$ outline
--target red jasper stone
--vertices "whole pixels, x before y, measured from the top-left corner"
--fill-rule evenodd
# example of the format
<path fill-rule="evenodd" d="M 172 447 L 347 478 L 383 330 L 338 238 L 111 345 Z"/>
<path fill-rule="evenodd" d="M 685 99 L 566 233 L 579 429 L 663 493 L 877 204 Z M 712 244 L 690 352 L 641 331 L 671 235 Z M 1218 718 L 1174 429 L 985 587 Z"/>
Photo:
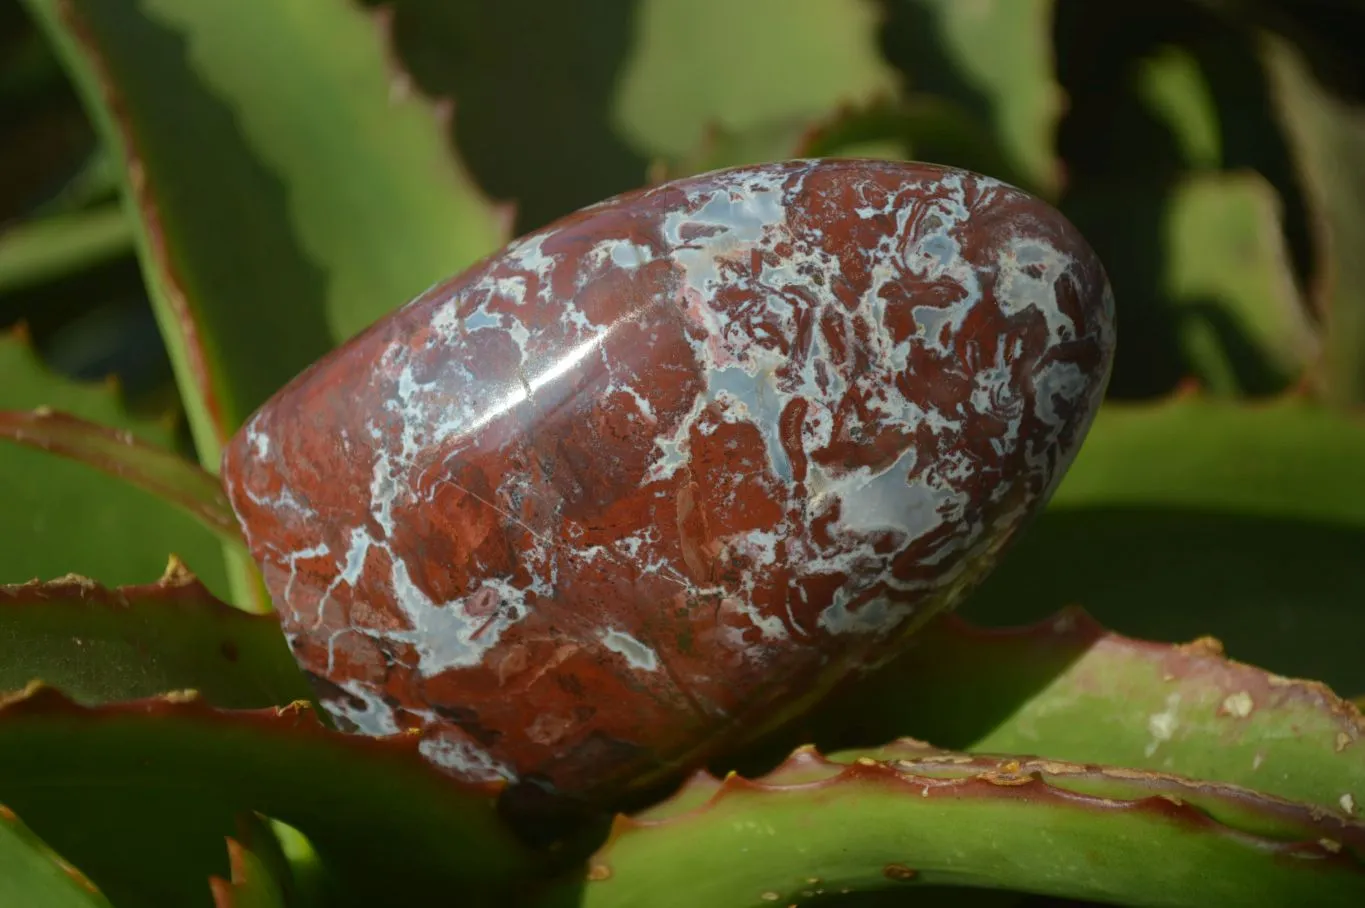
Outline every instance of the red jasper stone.
<path fill-rule="evenodd" d="M 1076 230 L 1048 205 L 989 178 L 924 164 L 831 160 L 784 162 L 711 173 L 624 195 L 561 219 L 431 290 L 315 364 L 270 400 L 228 445 L 222 475 L 297 658 L 343 726 L 369 735 L 420 729 L 424 755 L 460 778 L 525 780 L 567 795 L 603 796 L 674 774 L 809 707 L 841 677 L 885 660 L 921 621 L 961 600 L 1055 486 L 1083 439 L 1106 384 L 1114 339 L 1112 298 L 1100 262 Z"/>

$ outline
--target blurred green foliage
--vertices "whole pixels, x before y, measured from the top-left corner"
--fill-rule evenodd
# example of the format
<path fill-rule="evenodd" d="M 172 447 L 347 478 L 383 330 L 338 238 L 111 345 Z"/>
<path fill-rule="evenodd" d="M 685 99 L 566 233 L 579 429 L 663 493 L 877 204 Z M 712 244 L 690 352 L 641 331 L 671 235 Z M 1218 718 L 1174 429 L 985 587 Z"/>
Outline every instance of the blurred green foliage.
<path fill-rule="evenodd" d="M 1056 499 L 964 612 L 988 624 L 1024 623 L 1077 603 L 1114 630 L 1171 642 L 1217 634 L 1235 656 L 1283 673 L 1324 679 L 1345 694 L 1365 693 L 1365 414 L 1365 56 L 1362 0 L 652 0 L 0 0 L 0 411 L 49 406 L 131 432 L 215 471 L 220 446 L 256 405 L 320 355 L 439 279 L 557 216 L 645 183 L 735 164 L 805 155 L 901 156 L 982 170 L 1050 199 L 1078 225 L 1106 263 L 1118 302 L 1120 342 L 1108 404 Z M 79 572 L 111 585 L 151 580 L 175 551 L 221 596 L 244 608 L 264 608 L 251 565 L 169 504 L 80 465 L 0 444 L 0 583 Z M 178 794 L 158 789 L 155 815 L 108 855 L 58 822 L 67 802 L 29 797 L 30 823 L 140 900 L 159 890 L 153 855 L 168 842 L 194 854 L 163 884 L 181 894 L 216 872 L 218 904 L 300 904 L 280 886 L 267 835 L 233 847 L 231 869 L 217 841 L 176 842 L 168 822 Z M 52 874 L 50 857 L 22 825 L 0 823 L 0 851 L 51 904 L 101 904 Z M 145 651 L 201 639 L 200 622 L 91 633 L 119 653 L 107 671 L 128 673 Z M 75 657 L 60 646 L 66 615 L 42 632 L 44 661 L 95 690 L 114 681 L 69 673 Z M 202 758 L 219 728 L 137 730 Z M 101 834 L 117 838 L 135 797 L 119 796 L 102 816 Z M 128 758 L 111 772 L 136 772 L 136 747 L 116 735 L 96 743 Z M 199 831 L 218 829 L 240 798 L 208 805 Z M 21 622 L 0 644 L 29 653 L 34 624 Z M 247 760 L 271 760 L 258 735 L 237 741 Z M 1108 893 L 1112 878 L 1044 891 Z M 1078 759 L 1113 755 L 1082 734 Z M 1213 763 L 1174 766 L 1240 781 Z M 54 754 L 66 739 L 35 726 Z M 315 820 L 327 813 L 310 801 L 298 812 Z M 68 757 L 66 772 L 95 771 Z M 332 791 L 356 781 L 339 771 Z M 846 814 L 855 826 L 873 807 Z"/>

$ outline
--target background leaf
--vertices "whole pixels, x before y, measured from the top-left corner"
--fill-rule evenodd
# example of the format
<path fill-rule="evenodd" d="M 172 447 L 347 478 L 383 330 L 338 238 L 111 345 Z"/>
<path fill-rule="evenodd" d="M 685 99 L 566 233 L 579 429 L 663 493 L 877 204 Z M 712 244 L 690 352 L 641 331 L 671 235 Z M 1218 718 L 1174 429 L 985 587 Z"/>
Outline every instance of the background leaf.
<path fill-rule="evenodd" d="M 517 211 L 515 233 L 525 233 L 569 212 L 640 185 L 645 176 L 646 158 L 620 135 L 612 119 L 613 94 L 636 31 L 637 0 L 581 0 L 575 4 L 544 3 L 539 0 L 390 0 L 366 0 L 367 5 L 391 12 L 393 47 L 418 90 L 453 102 L 453 140 L 482 186 L 494 197 L 514 201 Z"/>
<path fill-rule="evenodd" d="M 27 222 L 0 232 L 0 291 L 10 291 L 43 281 L 72 270 L 104 262 L 130 252 L 132 248 L 132 232 L 130 224 L 121 208 L 112 204 L 85 211 L 59 214 Z"/>
<path fill-rule="evenodd" d="M 81 873 L 53 852 L 27 828 L 9 808 L 0 805 L 0 904 L 42 908 L 108 908 L 109 903 Z"/>
<path fill-rule="evenodd" d="M 634 818 L 619 818 L 607 845 L 594 856 L 582 877 L 542 901 L 546 905 L 582 904 L 588 908 L 638 904 L 743 906 L 791 904 L 822 894 L 876 888 L 916 889 L 923 884 L 967 884 L 1134 905 L 1289 904 L 1352 905 L 1365 895 L 1365 866 L 1360 863 L 1365 827 L 1236 789 L 1140 773 L 1035 761 L 976 759 L 910 744 L 861 755 L 844 765 L 803 750 L 761 780 L 697 778 L 672 800 Z"/>
<path fill-rule="evenodd" d="M 1278 198 L 1272 186 L 1252 170 L 1237 173 L 1192 175 L 1173 186 L 1163 223 L 1165 274 L 1163 290 L 1171 304 L 1183 353 L 1209 392 L 1232 398 L 1243 392 L 1262 394 L 1281 390 L 1317 358 L 1320 345 L 1316 326 L 1301 303 L 1282 230 Z"/>
<path fill-rule="evenodd" d="M 741 5 L 718 0 L 641 0 L 637 13 L 637 34 L 617 88 L 616 118 L 623 135 L 651 158 L 676 158 L 692 151 L 712 125 L 735 133 L 786 121 L 810 121 L 838 104 L 865 101 L 893 87 L 892 73 L 875 55 L 873 8 L 857 0 L 752 0 Z"/>
<path fill-rule="evenodd" d="M 211 877 L 210 882 L 216 908 L 286 908 L 282 886 L 273 876 L 270 866 L 257 854 L 236 840 L 229 837 L 227 844 L 231 878 Z"/>
<path fill-rule="evenodd" d="M 0 438 L 73 459 L 129 483 L 176 505 L 226 542 L 243 545 L 241 533 L 221 485 L 215 476 L 204 471 L 173 451 L 147 444 L 128 432 L 117 430 L 48 409 L 29 411 L 0 410 Z"/>
<path fill-rule="evenodd" d="M 362 12 L 343 3 L 259 0 L 221 6 L 160 1 L 25 0 L 59 47 L 107 143 L 122 150 L 129 176 L 129 202 L 137 207 L 143 263 L 186 403 L 202 463 L 216 469 L 221 444 L 257 405 L 330 347 L 439 280 L 497 247 L 504 237 L 499 218 L 454 164 L 433 106 L 407 94 L 404 81 L 387 66 L 383 34 Z"/>
<path fill-rule="evenodd" d="M 1042 619 L 1063 604 L 1081 604 L 1104 625 L 1132 637 L 1184 642 L 1212 632 L 1234 657 L 1286 675 L 1321 679 L 1348 695 L 1365 689 L 1365 669 L 1358 644 L 1365 629 L 1365 580 L 1356 568 L 1365 540 L 1365 420 L 1293 397 L 1250 406 L 1187 395 L 1163 403 L 1105 407 L 1049 508 L 1021 537 L 999 568 L 961 608 L 965 618 L 988 625 L 1023 624 Z"/>
<path fill-rule="evenodd" d="M 305 707 L 244 712 L 215 711 L 198 701 L 181 697 L 90 708 L 80 707 L 50 689 L 33 689 L 0 705 L 0 796 L 22 813 L 38 834 L 83 868 L 119 908 L 211 905 L 208 876 L 229 874 L 223 843 L 241 812 L 256 810 L 289 823 L 310 837 L 347 903 L 384 902 L 398 885 L 414 903 L 457 890 L 470 905 L 527 874 L 534 863 L 497 820 L 489 791 L 460 786 L 418 759 L 418 740 L 410 735 L 380 740 L 325 731 Z"/>
<path fill-rule="evenodd" d="M 742 5 L 709 0 L 590 0 L 573 4 L 547 4 L 534 0 L 487 3 L 477 0 L 393 0 L 395 47 L 417 85 L 433 95 L 455 100 L 456 140 L 482 185 L 496 197 L 514 200 L 518 207 L 517 232 L 529 231 L 576 209 L 644 184 L 651 164 L 653 176 L 674 175 L 726 164 L 790 156 L 802 130 L 840 103 L 866 101 L 894 89 L 894 76 L 875 52 L 875 9 L 863 0 L 747 0 Z"/>
<path fill-rule="evenodd" d="M 1315 79 L 1302 52 L 1282 41 L 1267 42 L 1267 56 L 1275 89 L 1276 109 L 1286 126 L 1311 199 L 1320 254 L 1312 292 L 1317 309 L 1327 321 L 1330 334 L 1324 374 L 1318 378 L 1334 400 L 1357 403 L 1365 401 L 1365 313 L 1361 288 L 1365 286 L 1365 267 L 1356 251 L 1365 246 L 1365 183 L 1360 164 L 1365 155 L 1365 94 L 1345 97 L 1333 96 Z"/>
<path fill-rule="evenodd" d="M 1185 0 L 1157 0 L 1143 7 L 1056 0 L 1053 40 L 1057 61 L 1056 78 L 1069 99 L 1055 139 L 1067 176 L 1057 203 L 1095 247 L 1114 285 L 1122 334 L 1110 389 L 1110 397 L 1143 398 L 1169 393 L 1189 375 L 1245 395 L 1271 395 L 1289 386 L 1317 350 L 1301 341 L 1307 315 L 1301 293 L 1311 267 L 1311 240 L 1301 185 L 1284 136 L 1274 118 L 1269 80 L 1259 53 L 1259 35 L 1243 23 L 1227 21 Z M 1211 179 L 1220 170 L 1233 175 L 1252 170 L 1274 189 L 1253 202 L 1256 220 L 1229 234 L 1227 221 L 1214 221 L 1216 209 L 1238 204 L 1235 191 Z M 1182 283 L 1197 272 L 1219 274 L 1216 291 L 1191 298 Z M 1276 273 L 1264 285 L 1238 280 L 1237 270 L 1251 260 Z M 1191 186 L 1226 187 L 1191 198 Z M 1295 325 L 1284 338 L 1264 326 Z"/>
<path fill-rule="evenodd" d="M 952 749 L 991 754 L 1025 754 L 1065 761 L 1142 769 L 1232 784 L 1301 803 L 1347 818 L 1357 817 L 1365 803 L 1365 721 L 1355 707 L 1316 682 L 1294 681 L 1225 658 L 1211 639 L 1173 646 L 1136 640 L 1106 631 L 1081 610 L 1066 610 L 1035 626 L 1002 630 L 977 628 L 952 615 L 933 623 L 893 664 L 855 683 L 740 765 L 748 772 L 759 771 L 798 742 L 815 741 L 824 750 L 874 746 L 907 734 Z"/>
<path fill-rule="evenodd" d="M 1051 28 L 1055 0 L 981 0 L 965 3 L 954 0 L 880 0 L 883 16 L 881 43 L 888 61 L 900 71 L 907 89 L 953 101 L 994 128 L 1010 172 L 999 176 L 1014 180 L 1023 188 L 1044 196 L 1055 195 L 1059 181 L 1054 134 L 1064 98 L 1055 80 Z"/>
<path fill-rule="evenodd" d="M 170 691 L 195 690 L 216 707 L 255 708 L 282 706 L 312 695 L 290 652 L 274 616 L 249 615 L 217 600 L 179 562 L 173 562 L 158 583 L 109 589 L 77 576 L 51 582 L 0 586 L 0 691 L 18 691 L 35 679 L 55 687 L 83 704 L 95 704 L 150 697 Z"/>
<path fill-rule="evenodd" d="M 170 504 L 83 465 L 8 443 L 0 446 L 0 530 L 0 578 L 11 581 L 54 578 L 77 572 L 108 584 L 135 583 L 160 574 L 172 552 L 194 565 L 207 586 L 222 596 L 226 591 L 226 576 L 219 544 L 209 532 Z M 0 336 L 0 409 L 29 409 L 46 406 L 131 434 L 148 444 L 167 447 L 174 441 L 168 422 L 130 417 L 115 386 L 76 383 L 57 376 L 40 363 L 21 332 Z"/>

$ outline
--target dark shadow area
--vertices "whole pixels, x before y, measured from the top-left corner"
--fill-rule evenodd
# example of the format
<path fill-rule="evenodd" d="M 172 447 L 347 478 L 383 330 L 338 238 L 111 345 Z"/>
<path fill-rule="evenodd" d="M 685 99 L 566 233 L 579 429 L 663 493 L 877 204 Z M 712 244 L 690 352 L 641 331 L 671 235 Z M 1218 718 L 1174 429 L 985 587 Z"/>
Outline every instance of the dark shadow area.
<path fill-rule="evenodd" d="M 158 392 L 173 382 L 173 372 L 143 282 L 137 259 L 129 256 L 12 293 L 0 293 L 0 332 L 24 323 L 38 353 L 53 370 L 78 380 L 97 381 L 112 375 L 118 378 L 122 390 L 134 400 L 147 393 Z"/>
<path fill-rule="evenodd" d="M 1209 634 L 1223 641 L 1229 657 L 1285 675 L 1323 680 L 1344 697 L 1365 693 L 1365 573 L 1359 569 L 1365 552 L 1365 531 L 1291 519 L 1152 508 L 1112 507 L 1053 511 L 1043 515 L 960 612 L 968 621 L 993 626 L 1033 623 L 1067 604 L 1079 604 L 1103 625 L 1128 636 L 1182 643 Z"/>
<path fill-rule="evenodd" d="M 422 91 L 435 97 L 454 99 L 454 138 L 464 161 L 490 196 L 517 203 L 516 233 L 526 232 L 574 210 L 643 184 L 647 162 L 617 135 L 610 118 L 616 83 L 634 39 L 636 0 L 586 0 L 576 3 L 546 3 L 539 0 L 509 0 L 492 4 L 481 0 L 396 0 L 394 29 L 397 52 Z"/>
<path fill-rule="evenodd" d="M 18 219 L 59 190 L 96 149 L 96 137 L 75 94 L 51 50 L 16 0 L 0 0 L 0 232 L 11 219 Z"/>
<path fill-rule="evenodd" d="M 1057 78 L 1069 101 L 1058 129 L 1058 153 L 1064 162 L 1066 187 L 1058 205 L 1089 240 L 1106 266 L 1115 294 L 1122 341 L 1117 352 L 1109 392 L 1115 398 L 1145 398 L 1169 393 L 1189 372 L 1176 329 L 1174 306 L 1161 285 L 1164 271 L 1162 246 L 1165 214 L 1186 164 L 1170 127 L 1151 112 L 1136 91 L 1137 64 L 1166 44 L 1177 43 L 1189 27 L 1187 4 L 1165 0 L 1145 5 L 1143 15 L 1134 15 L 1132 7 L 1072 0 L 1058 0 L 1054 26 Z"/>
<path fill-rule="evenodd" d="M 1048 513 L 1041 517 L 958 614 L 971 625 L 987 628 L 1035 626 L 1067 606 L 1080 605 L 1103 627 L 1134 638 L 1179 644 L 1211 635 L 1224 642 L 1229 658 L 1286 676 L 1323 680 L 1343 697 L 1365 692 L 1365 573 L 1351 570 L 1365 550 L 1365 530 L 1296 520 L 1148 508 L 1099 508 Z M 1091 622 L 1034 634 L 990 635 L 953 627 L 953 619 L 924 628 L 895 662 L 864 679 L 846 682 L 814 711 L 710 767 L 717 776 L 733 769 L 750 778 L 770 771 L 800 745 L 814 743 L 822 752 L 879 746 L 907 734 L 948 750 L 968 748 L 1015 714 L 1087 652 L 1100 630 Z"/>
<path fill-rule="evenodd" d="M 1318 80 L 1333 92 L 1355 101 L 1365 100 L 1365 57 L 1360 52 L 1360 36 L 1365 33 L 1365 5 L 1353 0 L 1241 0 L 1222 4 L 1232 13 L 1248 21 L 1276 32 L 1300 47 L 1309 66 Z"/>
<path fill-rule="evenodd" d="M 1079 627 L 1071 634 L 1044 633 L 1019 639 L 992 639 L 953 626 L 933 624 L 921 631 L 892 663 L 863 678 L 848 680 L 816 708 L 750 747 L 715 762 L 710 770 L 719 777 L 732 769 L 749 778 L 770 772 L 800 746 L 813 743 L 821 753 L 879 747 L 907 735 L 948 750 L 966 750 L 1009 718 L 1083 656 L 1094 640 L 1091 627 Z M 964 676 L 973 667 L 984 672 Z"/>

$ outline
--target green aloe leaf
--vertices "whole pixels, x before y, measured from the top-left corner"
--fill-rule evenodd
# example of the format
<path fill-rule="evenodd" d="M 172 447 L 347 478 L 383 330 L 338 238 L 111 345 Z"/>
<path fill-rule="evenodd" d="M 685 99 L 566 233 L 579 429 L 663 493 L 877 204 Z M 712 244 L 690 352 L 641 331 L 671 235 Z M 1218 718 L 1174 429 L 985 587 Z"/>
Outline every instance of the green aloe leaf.
<path fill-rule="evenodd" d="M 226 592 L 226 574 L 219 544 L 213 535 L 173 505 L 83 465 L 12 444 L 0 444 L 0 528 L 0 580 L 15 582 L 78 573 L 108 584 L 134 583 L 159 574 L 173 552 L 194 565 L 209 588 L 221 595 Z M 169 422 L 132 417 L 126 410 L 116 386 L 75 382 L 52 373 L 35 355 L 22 331 L 0 335 L 0 410 L 22 410 L 47 407 L 132 435 L 139 443 L 167 450 L 174 441 Z"/>
<path fill-rule="evenodd" d="M 592 0 L 571 4 L 548 4 L 534 0 L 390 0 L 397 51 L 416 84 L 436 96 L 454 98 L 458 142 L 465 158 L 489 192 L 518 204 L 518 230 L 530 230 L 573 210 L 641 184 L 719 166 L 788 157 L 804 129 L 840 103 L 866 101 L 894 90 L 895 78 L 876 52 L 876 9 L 861 0 L 748 0 L 737 4 L 714 0 Z"/>
<path fill-rule="evenodd" d="M 1319 253 L 1311 292 L 1317 309 L 1327 321 L 1328 336 L 1323 381 L 1330 396 L 1339 402 L 1365 402 L 1365 280 L 1365 265 L 1356 251 L 1365 246 L 1365 180 L 1359 164 L 1365 152 L 1365 105 L 1336 95 L 1314 78 L 1303 55 L 1285 42 L 1268 42 L 1266 55 L 1276 90 L 1276 109 L 1289 134 L 1315 216 Z"/>
<path fill-rule="evenodd" d="M 24 0 L 55 43 L 108 145 L 120 150 L 127 177 L 127 199 L 138 220 L 138 246 L 204 465 L 216 469 L 222 443 L 258 404 L 328 349 L 446 275 L 456 272 L 503 242 L 503 219 L 468 181 L 451 154 L 437 109 L 413 95 L 389 65 L 383 32 L 363 11 L 347 3 L 251 0 L 224 5 L 162 0 Z"/>
<path fill-rule="evenodd" d="M 357 901 L 388 904 L 398 886 L 405 902 L 421 905 L 457 892 L 471 905 L 529 873 L 536 863 L 512 838 L 493 808 L 493 790 L 458 785 L 420 759 L 417 736 L 374 739 L 326 731 L 303 704 L 258 711 L 219 711 L 186 694 L 92 708 L 79 706 L 54 690 L 37 686 L 0 704 L 0 798 L 12 805 L 47 842 L 81 867 L 120 908 L 211 905 L 208 877 L 229 874 L 222 845 L 242 812 L 254 810 L 283 821 L 308 836 L 338 887 Z"/>
<path fill-rule="evenodd" d="M 311 691 L 292 657 L 274 615 L 250 615 L 218 601 L 180 562 L 173 560 L 161 580 L 152 584 L 107 589 L 84 577 L 70 576 L 56 581 L 0 586 L 0 691 L 17 691 L 36 680 L 54 686 L 83 704 L 94 704 L 149 697 L 173 690 L 194 689 L 216 706 L 227 708 L 264 708 L 309 698 Z"/>
<path fill-rule="evenodd" d="M 109 903 L 98 890 L 85 876 L 50 849 L 8 808 L 0 804 L 0 905 L 29 906 L 36 908 L 108 908 Z"/>
<path fill-rule="evenodd" d="M 0 410 L 0 438 L 73 459 L 141 488 L 177 506 L 229 543 L 242 544 L 240 530 L 218 479 L 174 452 L 142 441 L 128 431 L 117 430 L 49 410 L 21 411 Z"/>
<path fill-rule="evenodd" d="M 0 292 L 12 292 L 65 274 L 73 270 L 103 263 L 131 252 L 133 243 L 131 224 L 120 206 L 111 204 L 92 209 L 58 214 L 23 222 L 0 230 Z"/>
<path fill-rule="evenodd" d="M 1125 299 L 1133 330 L 1132 361 L 1148 353 L 1165 358 L 1145 369 L 1167 382 L 1176 374 L 1191 374 L 1207 391 L 1221 396 L 1264 395 L 1285 390 L 1320 356 L 1319 332 L 1302 301 L 1282 224 L 1282 201 L 1273 186 L 1253 170 L 1184 172 L 1157 189 L 1150 185 L 1081 185 L 1067 198 L 1066 212 L 1098 245 L 1114 284 L 1116 299 Z"/>
<path fill-rule="evenodd" d="M 1106 631 L 1079 609 L 1069 609 L 1031 627 L 1001 630 L 977 628 L 952 615 L 927 627 L 896 662 L 841 692 L 798 727 L 788 729 L 768 750 L 787 749 L 793 741 L 814 739 L 825 749 L 870 745 L 908 734 L 956 749 L 990 753 L 1028 754 L 1053 759 L 1164 772 L 1239 786 L 1312 806 L 1345 818 L 1356 817 L 1365 805 L 1365 722 L 1357 708 L 1317 682 L 1291 680 L 1226 658 L 1211 637 L 1180 645 L 1150 643 Z"/>
<path fill-rule="evenodd" d="M 1223 174 L 1202 174 L 1184 179 L 1174 186 L 1163 225 L 1165 270 L 1163 290 L 1173 305 L 1184 353 L 1209 392 L 1231 397 L 1247 391 L 1277 390 L 1287 386 L 1318 358 L 1320 344 L 1317 328 L 1300 298 L 1281 221 L 1281 200 L 1269 182 L 1252 171 Z"/>
<path fill-rule="evenodd" d="M 1365 898 L 1365 826 L 1237 787 L 1129 770 L 1025 759 L 971 757 L 909 743 L 830 759 L 803 749 L 762 779 L 695 777 L 674 799 L 635 817 L 619 817 L 609 840 L 579 875 L 545 897 L 546 906 L 707 905 L 740 907 L 799 904 L 821 895 L 876 889 L 914 890 L 929 884 L 971 885 L 1133 905 L 1355 905 Z"/>
<path fill-rule="evenodd" d="M 1154 405 L 1106 405 L 1048 510 L 1022 534 L 999 568 L 963 607 L 964 617 L 989 625 L 1016 625 L 1041 620 L 1063 604 L 1081 604 L 1106 627 L 1143 639 L 1183 641 L 1210 634 L 1220 638 L 1233 656 L 1285 675 L 1321 679 L 1347 695 L 1365 691 L 1365 667 L 1359 643 L 1365 633 L 1365 577 L 1357 568 L 1365 537 L 1365 417 L 1290 397 L 1248 406 L 1189 393 Z"/>
<path fill-rule="evenodd" d="M 266 860 L 235 839 L 229 838 L 227 844 L 230 872 L 229 878 L 211 877 L 210 882 L 215 908 L 287 908 L 283 888 Z"/>
<path fill-rule="evenodd" d="M 876 48 L 876 14 L 872 6 L 845 0 L 753 0 L 740 4 L 717 0 L 642 0 L 636 11 L 636 40 L 623 68 L 615 101 L 615 118 L 622 133 L 647 156 L 672 160 L 687 157 L 698 146 L 709 128 L 738 134 L 816 120 L 838 104 L 865 102 L 894 89 L 894 75 L 881 61 Z"/>
<path fill-rule="evenodd" d="M 885 13 L 881 39 L 888 60 L 900 70 L 907 88 L 913 92 L 934 95 L 958 104 L 981 121 L 990 124 L 1009 167 L 1010 176 L 1031 191 L 1048 196 L 1055 195 L 1060 178 L 1053 137 L 1064 101 L 1054 75 L 1052 20 L 1055 0 L 980 0 L 968 4 L 953 0 L 880 0 Z"/>
<path fill-rule="evenodd" d="M 235 835 L 230 839 L 248 858 L 249 862 L 258 866 L 259 872 L 247 874 L 244 890 L 250 894 L 263 889 L 277 892 L 279 901 L 288 908 L 301 908 L 326 904 L 325 889 L 330 883 L 313 847 L 302 834 L 293 828 L 255 812 L 239 814 Z M 238 876 L 233 866 L 233 846 L 229 845 L 230 875 L 226 882 L 230 885 L 237 884 Z"/>
<path fill-rule="evenodd" d="M 1057 145 L 1068 176 L 1058 205 L 1086 235 L 1106 265 L 1118 302 L 1125 340 L 1110 385 L 1111 396 L 1148 398 L 1170 392 L 1191 375 L 1218 393 L 1264 396 L 1289 389 L 1319 356 L 1317 327 L 1300 290 L 1312 252 L 1300 180 L 1273 108 L 1256 32 L 1188 3 L 1167 4 L 1159 16 L 1120 4 L 1067 3 L 1056 6 L 1057 77 L 1069 100 L 1057 132 Z"/>
<path fill-rule="evenodd" d="M 533 230 L 562 215 L 640 185 L 645 179 L 647 161 L 620 134 L 612 118 L 613 99 L 627 54 L 636 37 L 637 0 L 589 0 L 570 4 L 523 0 L 364 0 L 367 6 L 381 8 L 390 19 L 395 55 L 414 84 L 429 96 L 454 100 L 453 130 L 462 158 L 490 194 L 516 204 L 516 232 Z"/>

